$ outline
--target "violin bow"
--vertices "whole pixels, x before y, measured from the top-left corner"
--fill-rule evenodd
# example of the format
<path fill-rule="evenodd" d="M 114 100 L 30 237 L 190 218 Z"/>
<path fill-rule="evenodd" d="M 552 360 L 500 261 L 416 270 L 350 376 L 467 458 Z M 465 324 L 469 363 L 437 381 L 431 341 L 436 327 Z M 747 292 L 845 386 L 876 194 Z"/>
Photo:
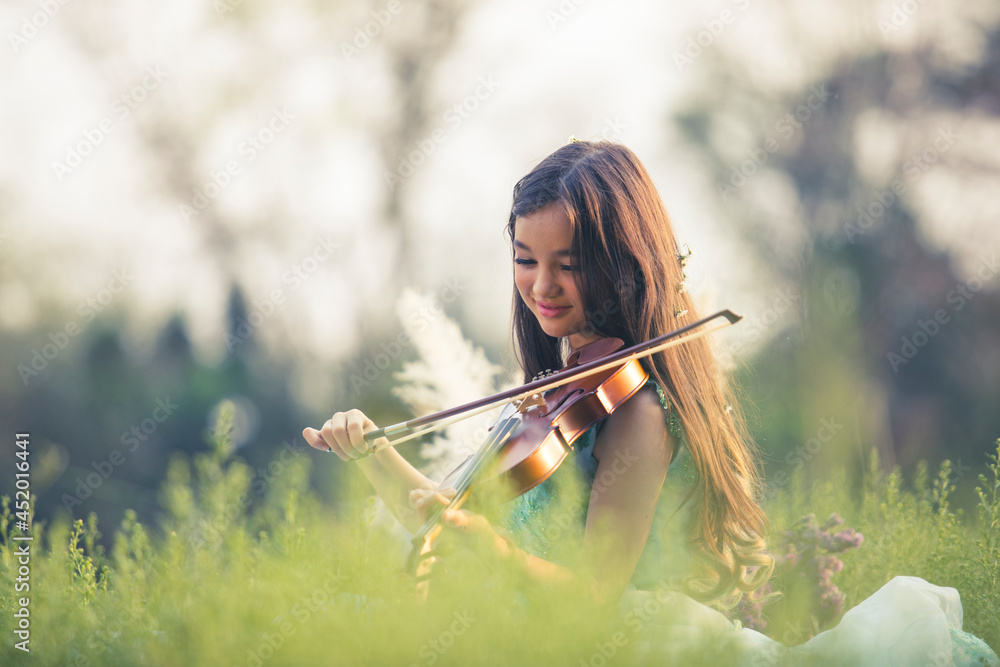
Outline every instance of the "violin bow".
<path fill-rule="evenodd" d="M 363 438 L 369 442 L 385 437 L 389 444 L 374 448 L 362 457 L 372 455 L 384 449 L 446 427 L 452 424 L 494 408 L 503 403 L 525 399 L 541 392 L 620 365 L 626 360 L 643 358 L 677 345 L 685 343 L 736 323 L 743 318 L 726 309 L 663 335 L 568 370 L 557 371 L 554 375 L 459 406 L 429 415 L 412 419 L 366 433 Z M 688 335 L 683 335 L 720 318 L 724 320 L 716 325 Z"/>

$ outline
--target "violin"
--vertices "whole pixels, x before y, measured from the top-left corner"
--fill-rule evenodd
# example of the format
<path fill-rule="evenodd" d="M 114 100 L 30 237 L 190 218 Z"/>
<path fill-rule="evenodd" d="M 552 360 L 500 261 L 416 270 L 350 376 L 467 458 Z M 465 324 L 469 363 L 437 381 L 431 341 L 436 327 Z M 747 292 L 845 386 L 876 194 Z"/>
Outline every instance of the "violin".
<path fill-rule="evenodd" d="M 425 580 L 430 571 L 429 560 L 433 555 L 433 542 L 441 531 L 440 517 L 445 510 L 460 508 L 469 497 L 474 486 L 484 481 L 499 485 L 512 498 L 525 493 L 550 477 L 573 449 L 575 440 L 592 426 L 609 415 L 637 392 L 648 381 L 648 373 L 634 357 L 620 366 L 596 373 L 510 403 L 503 409 L 486 442 L 478 451 L 445 477 L 439 488 L 455 488 L 456 494 L 447 506 L 438 506 L 415 535 L 406 570 L 419 583 Z M 605 338 L 586 345 L 573 353 L 574 359 L 568 362 L 566 368 L 576 367 L 582 360 L 602 357 L 621 348 L 625 342 L 616 338 Z"/>
<path fill-rule="evenodd" d="M 466 405 L 370 432 L 364 436 L 369 442 L 386 436 L 390 447 L 457 420 L 444 421 L 460 414 L 467 416 L 487 410 L 509 399 L 481 448 L 445 477 L 438 488 L 454 488 L 457 492 L 447 505 L 437 507 L 414 536 L 405 571 L 417 582 L 419 595 L 426 596 L 433 555 L 433 543 L 442 530 L 441 517 L 446 510 L 460 509 L 480 484 L 498 485 L 511 499 L 526 492 L 550 477 L 574 448 L 574 442 L 592 426 L 610 415 L 643 387 L 649 378 L 639 359 L 737 322 L 742 318 L 727 309 L 665 335 L 623 350 L 624 341 L 616 338 L 603 338 L 583 346 L 570 355 L 564 368 L 520 387 Z M 688 333 L 718 318 L 726 319 L 722 325 L 692 334 Z M 422 425 L 433 422 L 438 426 L 421 430 Z"/>

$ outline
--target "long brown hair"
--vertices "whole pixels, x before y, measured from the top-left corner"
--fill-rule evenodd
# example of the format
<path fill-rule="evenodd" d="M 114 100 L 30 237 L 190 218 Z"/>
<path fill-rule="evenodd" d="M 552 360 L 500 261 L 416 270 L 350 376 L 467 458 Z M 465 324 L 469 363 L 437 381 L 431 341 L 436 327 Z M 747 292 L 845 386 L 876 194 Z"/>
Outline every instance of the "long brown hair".
<path fill-rule="evenodd" d="M 579 269 L 575 274 L 586 315 L 586 327 L 599 335 L 621 338 L 629 347 L 699 319 L 694 302 L 682 287 L 683 271 L 670 219 L 649 174 L 633 152 L 614 142 L 573 141 L 548 156 L 516 184 L 507 232 L 513 242 L 516 220 L 550 205 L 562 206 L 573 228 L 572 252 Z M 766 583 L 775 562 L 766 552 L 765 535 L 766 517 L 754 497 L 760 486 L 759 463 L 742 413 L 705 337 L 644 359 L 645 368 L 669 398 L 685 428 L 687 444 L 698 475 L 702 501 L 695 514 L 690 536 L 696 560 L 709 569 L 694 573 L 685 581 L 685 592 L 707 603 L 732 601 Z M 518 359 L 527 381 L 541 370 L 561 368 L 565 351 L 559 339 L 546 335 L 514 287 L 513 324 Z"/>

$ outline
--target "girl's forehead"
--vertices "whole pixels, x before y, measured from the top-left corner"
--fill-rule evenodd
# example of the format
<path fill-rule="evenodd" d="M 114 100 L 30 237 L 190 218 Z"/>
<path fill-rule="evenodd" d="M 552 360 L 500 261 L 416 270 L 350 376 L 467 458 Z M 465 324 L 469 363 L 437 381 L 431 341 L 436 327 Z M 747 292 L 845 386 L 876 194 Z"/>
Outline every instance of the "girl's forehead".
<path fill-rule="evenodd" d="M 530 246 L 532 243 L 545 244 L 561 244 L 567 246 L 572 242 L 573 232 L 571 223 L 561 206 L 551 205 L 529 214 L 516 218 L 514 228 L 515 242 L 519 241 Z"/>

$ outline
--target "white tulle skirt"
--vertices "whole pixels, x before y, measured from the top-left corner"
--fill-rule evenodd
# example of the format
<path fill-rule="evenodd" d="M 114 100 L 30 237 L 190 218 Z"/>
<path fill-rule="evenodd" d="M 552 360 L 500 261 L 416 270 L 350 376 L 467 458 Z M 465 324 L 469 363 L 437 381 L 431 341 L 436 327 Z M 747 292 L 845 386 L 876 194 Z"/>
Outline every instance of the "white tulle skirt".
<path fill-rule="evenodd" d="M 694 650 L 708 642 L 724 643 L 732 649 L 732 664 L 751 666 L 832 664 L 871 667 L 932 665 L 938 667 L 990 666 L 1000 667 L 1000 660 L 985 642 L 962 630 L 963 612 L 958 592 L 954 588 L 937 586 L 917 577 L 897 576 L 868 598 L 845 613 L 838 625 L 817 635 L 803 644 L 789 646 L 729 620 L 722 614 L 678 592 L 656 592 L 628 589 L 621 600 L 625 627 L 634 633 L 638 651 L 662 655 L 665 651 Z"/>

